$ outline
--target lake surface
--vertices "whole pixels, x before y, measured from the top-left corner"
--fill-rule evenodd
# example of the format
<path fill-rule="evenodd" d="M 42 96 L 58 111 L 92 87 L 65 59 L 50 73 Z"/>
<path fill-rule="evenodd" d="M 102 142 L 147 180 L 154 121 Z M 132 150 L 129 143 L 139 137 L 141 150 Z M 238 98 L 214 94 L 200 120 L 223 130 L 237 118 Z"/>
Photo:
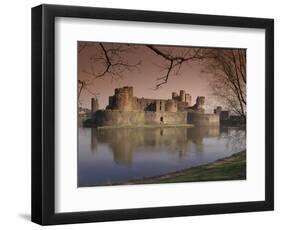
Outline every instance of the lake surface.
<path fill-rule="evenodd" d="M 78 187 L 103 185 L 114 183 L 120 183 L 135 179 L 140 179 L 144 177 L 155 176 L 212 162 L 216 160 L 246 149 L 246 134 L 245 130 L 237 128 L 203 127 L 190 128 L 182 127 L 178 128 L 152 128 L 110 129 L 98 130 L 94 128 L 79 128 L 78 161 Z"/>

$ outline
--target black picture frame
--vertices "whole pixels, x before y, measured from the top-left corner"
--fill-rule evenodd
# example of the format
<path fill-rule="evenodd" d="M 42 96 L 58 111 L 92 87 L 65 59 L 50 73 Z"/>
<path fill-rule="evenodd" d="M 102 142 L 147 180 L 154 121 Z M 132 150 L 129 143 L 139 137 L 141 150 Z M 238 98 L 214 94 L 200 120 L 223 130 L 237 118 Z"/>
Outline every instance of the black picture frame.
<path fill-rule="evenodd" d="M 193 14 L 131 10 L 119 9 L 84 7 L 52 5 L 41 5 L 32 8 L 32 210 L 32 221 L 42 225 L 65 224 L 91 222 L 154 218 L 230 213 L 274 210 L 274 205 L 274 19 L 238 17 Z M 259 201 L 180 206 L 130 209 L 61 213 L 55 213 L 55 78 L 55 49 L 54 44 L 55 30 L 55 17 L 62 17 L 117 20 L 164 23 L 202 25 L 265 29 L 265 78 L 266 106 L 265 116 L 266 122 L 265 133 L 265 201 Z"/>

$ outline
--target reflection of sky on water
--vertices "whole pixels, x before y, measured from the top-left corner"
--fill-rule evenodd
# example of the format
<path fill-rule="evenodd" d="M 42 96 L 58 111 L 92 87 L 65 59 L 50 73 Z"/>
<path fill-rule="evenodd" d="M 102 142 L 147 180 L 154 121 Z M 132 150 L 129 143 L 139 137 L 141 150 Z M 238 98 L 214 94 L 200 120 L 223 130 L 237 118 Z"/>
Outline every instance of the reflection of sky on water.
<path fill-rule="evenodd" d="M 205 164 L 239 151 L 244 150 L 246 145 L 245 130 L 213 127 L 205 128 L 167 128 L 163 129 L 159 128 L 147 129 L 117 129 L 99 130 L 88 128 L 79 128 L 78 176 L 79 186 L 88 186 L 101 185 L 110 182 L 124 182 L 128 180 L 141 178 L 149 176 L 154 176 L 195 166 Z"/>

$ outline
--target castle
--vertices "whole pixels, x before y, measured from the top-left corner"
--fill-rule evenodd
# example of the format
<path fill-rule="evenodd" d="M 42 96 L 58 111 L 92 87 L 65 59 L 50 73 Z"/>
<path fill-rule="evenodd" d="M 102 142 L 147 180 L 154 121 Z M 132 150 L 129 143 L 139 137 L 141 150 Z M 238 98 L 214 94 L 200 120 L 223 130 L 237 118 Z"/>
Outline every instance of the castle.
<path fill-rule="evenodd" d="M 191 95 L 182 90 L 178 93 L 172 92 L 171 98 L 166 100 L 160 99 L 155 99 L 139 98 L 133 95 L 133 87 L 125 86 L 127 87 L 117 88 L 115 90 L 114 95 L 110 96 L 108 104 L 105 110 L 98 110 L 98 102 L 96 98 L 92 98 L 91 105 L 91 111 L 92 115 L 91 124 L 94 126 L 107 126 L 130 125 L 141 125 L 178 124 L 191 124 L 203 126 L 215 125 L 215 126 L 219 125 L 219 114 L 215 112 L 214 114 L 206 114 L 204 109 L 205 101 L 205 97 L 201 96 L 197 97 L 194 105 L 191 104 Z"/>

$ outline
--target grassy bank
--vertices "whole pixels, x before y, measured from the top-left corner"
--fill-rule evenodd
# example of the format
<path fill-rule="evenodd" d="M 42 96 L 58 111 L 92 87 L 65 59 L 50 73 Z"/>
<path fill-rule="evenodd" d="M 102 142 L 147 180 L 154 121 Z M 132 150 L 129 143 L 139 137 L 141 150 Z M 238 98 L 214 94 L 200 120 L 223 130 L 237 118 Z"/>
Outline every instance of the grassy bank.
<path fill-rule="evenodd" d="M 194 125 L 190 124 L 162 124 L 148 125 L 142 124 L 144 125 L 127 125 L 111 126 L 100 126 L 96 128 L 99 130 L 106 129 L 110 129 L 127 128 L 169 128 L 186 127 L 194 127 Z"/>
<path fill-rule="evenodd" d="M 164 175 L 152 177 L 145 178 L 128 182 L 123 184 L 144 184 L 165 183 L 188 182 L 210 181 L 233 180 L 242 180 L 246 179 L 246 151 L 241 151 L 243 152 L 236 153 L 230 156 L 202 166 L 195 167 L 188 169 L 170 173 Z"/>

